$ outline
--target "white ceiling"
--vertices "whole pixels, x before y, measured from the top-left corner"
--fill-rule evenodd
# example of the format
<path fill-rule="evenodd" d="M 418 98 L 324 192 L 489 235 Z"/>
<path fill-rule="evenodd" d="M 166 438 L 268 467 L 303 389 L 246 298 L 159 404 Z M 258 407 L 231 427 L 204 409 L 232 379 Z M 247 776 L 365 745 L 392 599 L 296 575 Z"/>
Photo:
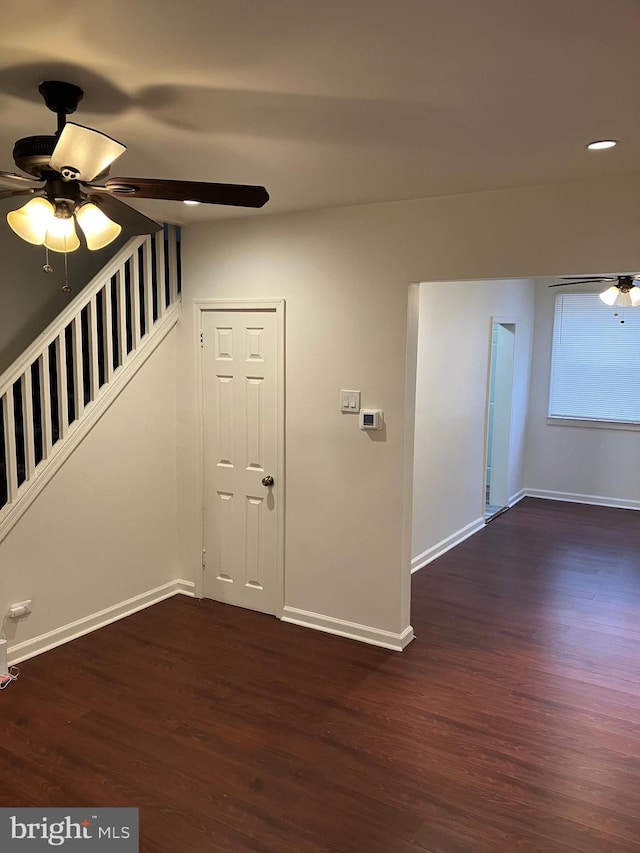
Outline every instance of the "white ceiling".
<path fill-rule="evenodd" d="M 129 149 L 112 169 L 112 174 L 264 184 L 272 195 L 264 213 L 450 194 L 568 180 L 640 169 L 640 3 L 635 0 L 276 0 L 196 0 L 137 2 L 130 0 L 28 0 L 3 2 L 0 32 L 0 169 L 13 170 L 11 149 L 17 137 L 55 131 L 55 117 L 47 111 L 36 89 L 42 79 L 65 79 L 83 86 L 86 95 L 74 119 L 125 141 Z M 138 202 L 147 213 L 180 222 L 236 215 L 223 207 L 188 208 L 178 203 Z M 617 149 L 596 153 L 586 151 L 585 142 L 603 137 L 620 139 Z"/>

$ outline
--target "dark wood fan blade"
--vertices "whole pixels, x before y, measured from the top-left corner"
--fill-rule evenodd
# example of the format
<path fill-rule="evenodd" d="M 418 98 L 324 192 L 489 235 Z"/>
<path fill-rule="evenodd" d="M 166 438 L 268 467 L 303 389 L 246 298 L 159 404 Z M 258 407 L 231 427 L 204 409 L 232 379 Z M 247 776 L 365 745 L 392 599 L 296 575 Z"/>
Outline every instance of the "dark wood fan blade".
<path fill-rule="evenodd" d="M 590 283 L 604 282 L 611 281 L 616 281 L 616 279 L 604 278 L 587 278 L 587 279 L 564 281 L 559 283 L 547 285 L 550 287 L 555 287 L 570 286 L 579 284 Z"/>
<path fill-rule="evenodd" d="M 11 189 L 3 190 L 0 189 L 0 199 L 3 199 L 16 196 L 29 195 L 33 194 L 33 190 L 26 188 L 21 190 L 18 189 L 10 190 Z"/>
<path fill-rule="evenodd" d="M 106 216 L 121 226 L 126 231 L 131 234 L 137 235 L 152 234 L 162 229 L 162 225 L 147 217 L 127 204 L 121 201 L 108 192 L 91 194 L 89 199 L 98 206 Z"/>
<path fill-rule="evenodd" d="M 111 192 L 137 198 L 158 199 L 180 201 L 193 201 L 203 203 L 258 208 L 262 207 L 270 199 L 267 190 L 261 186 L 226 184 L 202 182 L 179 181 L 143 178 L 116 177 L 108 180 L 105 186 Z"/>
<path fill-rule="evenodd" d="M 569 282 L 572 281 L 578 281 L 582 282 L 587 281 L 616 281 L 618 277 L 612 276 L 563 276 L 562 279 Z"/>

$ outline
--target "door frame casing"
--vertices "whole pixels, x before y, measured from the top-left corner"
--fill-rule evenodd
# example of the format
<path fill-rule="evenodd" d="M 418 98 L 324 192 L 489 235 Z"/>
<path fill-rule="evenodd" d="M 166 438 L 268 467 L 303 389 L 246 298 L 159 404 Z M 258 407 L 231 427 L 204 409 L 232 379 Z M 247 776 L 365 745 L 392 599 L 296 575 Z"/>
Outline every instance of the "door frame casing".
<path fill-rule="evenodd" d="M 281 620 L 284 611 L 285 543 L 285 356 L 285 298 L 273 299 L 204 299 L 194 300 L 194 356 L 196 368 L 196 387 L 197 425 L 198 431 L 196 443 L 196 490 L 200 497 L 201 510 L 199 524 L 199 536 L 203 553 L 205 548 L 205 457 L 204 426 L 203 347 L 200 342 L 203 313 L 210 311 L 267 311 L 275 313 L 277 345 L 277 457 L 276 476 L 278 485 L 276 502 L 277 522 L 275 616 Z M 204 578 L 205 566 L 201 564 L 200 571 L 196 572 L 195 595 L 201 599 L 204 595 Z"/>

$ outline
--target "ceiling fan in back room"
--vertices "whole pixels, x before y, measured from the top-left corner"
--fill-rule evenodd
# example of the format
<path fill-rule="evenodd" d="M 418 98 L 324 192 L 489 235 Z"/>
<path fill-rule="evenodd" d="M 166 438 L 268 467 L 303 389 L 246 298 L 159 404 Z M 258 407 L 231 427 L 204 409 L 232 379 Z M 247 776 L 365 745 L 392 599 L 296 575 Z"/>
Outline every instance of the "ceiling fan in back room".
<path fill-rule="evenodd" d="M 32 197 L 25 205 L 7 215 L 8 223 L 14 232 L 27 242 L 66 254 L 80 248 L 77 224 L 90 251 L 102 248 L 117 238 L 122 230 L 134 235 L 151 234 L 162 229 L 161 225 L 124 202 L 121 197 L 136 199 L 155 199 L 256 208 L 261 208 L 270 199 L 267 190 L 260 186 L 123 177 L 107 178 L 111 164 L 126 150 L 126 146 L 99 131 L 67 121 L 67 116 L 74 113 L 84 93 L 80 86 L 60 81 L 45 81 L 38 87 L 47 107 L 57 115 L 57 132 L 53 135 L 30 136 L 18 140 L 12 152 L 16 166 L 30 177 L 0 170 L 0 199 L 27 195 Z"/>
<path fill-rule="evenodd" d="M 557 287 L 598 282 L 614 282 L 611 286 L 599 294 L 601 300 L 609 306 L 630 307 L 640 307 L 640 274 L 623 274 L 625 275 L 581 277 L 564 277 L 560 283 L 548 285 L 550 287 Z"/>

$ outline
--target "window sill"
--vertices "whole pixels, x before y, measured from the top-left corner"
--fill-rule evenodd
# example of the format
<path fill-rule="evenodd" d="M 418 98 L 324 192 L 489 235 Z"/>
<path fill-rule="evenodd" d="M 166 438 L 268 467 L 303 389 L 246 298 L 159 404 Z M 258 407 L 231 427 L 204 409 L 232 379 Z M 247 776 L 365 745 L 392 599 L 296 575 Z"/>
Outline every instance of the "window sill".
<path fill-rule="evenodd" d="M 567 418 L 553 417 L 547 417 L 547 424 L 555 426 L 565 426 L 582 428 L 584 427 L 589 428 L 634 431 L 640 431 L 640 423 L 629 423 Z"/>

